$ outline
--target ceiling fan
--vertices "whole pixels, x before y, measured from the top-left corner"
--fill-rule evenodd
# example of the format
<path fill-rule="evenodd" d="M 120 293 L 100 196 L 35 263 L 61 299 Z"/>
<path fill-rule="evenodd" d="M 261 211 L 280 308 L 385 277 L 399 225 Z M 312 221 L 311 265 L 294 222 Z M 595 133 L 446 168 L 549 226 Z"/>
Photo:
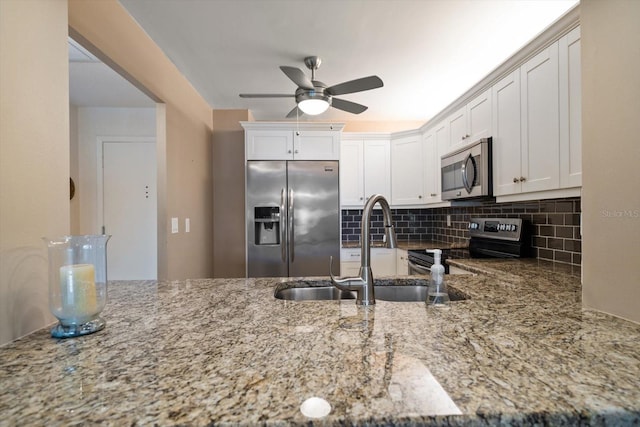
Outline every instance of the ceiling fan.
<path fill-rule="evenodd" d="M 375 89 L 383 86 L 382 80 L 377 76 L 370 76 L 349 81 L 328 87 L 322 82 L 315 80 L 315 72 L 321 64 L 321 59 L 317 55 L 304 58 L 304 63 L 311 71 L 311 80 L 299 68 L 287 66 L 280 66 L 281 70 L 298 86 L 294 94 L 240 94 L 240 98 L 277 98 L 294 97 L 297 105 L 287 114 L 287 118 L 297 117 L 303 114 L 314 115 L 320 114 L 327 110 L 329 106 L 355 114 L 359 114 L 367 110 L 367 106 L 335 97 L 335 96 Z"/>

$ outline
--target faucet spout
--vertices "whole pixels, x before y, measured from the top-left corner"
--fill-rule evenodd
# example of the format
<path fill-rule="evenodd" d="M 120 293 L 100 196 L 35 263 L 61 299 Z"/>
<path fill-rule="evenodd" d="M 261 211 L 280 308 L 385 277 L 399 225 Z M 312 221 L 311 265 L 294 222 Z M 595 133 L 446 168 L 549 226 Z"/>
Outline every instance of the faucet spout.
<path fill-rule="evenodd" d="M 382 195 L 377 194 L 370 197 L 364 206 L 361 223 L 361 265 L 358 277 L 335 278 L 332 273 L 332 258 L 330 258 L 330 272 L 332 284 L 342 290 L 353 291 L 357 292 L 356 304 L 363 305 L 371 305 L 375 304 L 374 286 L 374 280 L 371 268 L 370 259 L 370 220 L 373 210 L 374 204 L 379 203 L 382 209 L 385 231 L 386 242 L 388 248 L 397 248 L 397 242 L 390 208 L 388 202 Z"/>

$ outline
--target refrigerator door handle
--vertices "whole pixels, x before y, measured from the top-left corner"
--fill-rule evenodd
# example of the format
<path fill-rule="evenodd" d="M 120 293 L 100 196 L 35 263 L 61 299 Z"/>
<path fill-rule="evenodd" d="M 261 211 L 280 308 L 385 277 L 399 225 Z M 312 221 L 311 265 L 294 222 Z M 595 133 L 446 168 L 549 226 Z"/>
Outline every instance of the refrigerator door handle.
<path fill-rule="evenodd" d="M 290 262 L 294 262 L 294 233 L 294 194 L 293 189 L 289 189 L 289 200 L 288 219 L 289 223 L 288 232 L 289 233 L 288 240 L 289 250 Z"/>
<path fill-rule="evenodd" d="M 281 189 L 280 212 L 280 235 L 281 257 L 282 261 L 286 263 L 286 236 L 285 231 L 286 227 L 285 202 L 285 189 L 283 188 Z"/>

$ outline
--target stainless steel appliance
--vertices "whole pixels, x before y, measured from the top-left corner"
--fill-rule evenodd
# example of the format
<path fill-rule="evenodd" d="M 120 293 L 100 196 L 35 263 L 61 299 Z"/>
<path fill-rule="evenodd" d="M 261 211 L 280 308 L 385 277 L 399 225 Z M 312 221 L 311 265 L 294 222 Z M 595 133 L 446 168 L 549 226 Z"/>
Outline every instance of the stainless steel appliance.
<path fill-rule="evenodd" d="M 468 224 L 470 238 L 468 249 L 458 249 L 446 248 L 442 249 L 442 263 L 445 267 L 445 274 L 450 274 L 450 267 L 445 260 L 449 259 L 493 257 L 494 258 L 512 258 L 527 257 L 532 255 L 531 246 L 531 232 L 529 223 L 518 218 L 472 218 Z M 433 261 L 433 254 L 426 253 L 424 249 L 408 250 L 409 274 L 428 275 Z"/>
<path fill-rule="evenodd" d="M 469 223 L 469 232 L 470 236 L 469 247 L 469 252 L 472 257 L 516 258 L 523 257 L 528 257 L 532 255 L 531 244 L 531 232 L 529 223 L 518 218 L 472 218 Z"/>
<path fill-rule="evenodd" d="M 430 275 L 430 268 L 434 262 L 434 257 L 432 253 L 428 253 L 423 249 L 412 249 L 408 251 L 408 259 L 409 275 Z M 469 254 L 467 250 L 463 249 L 459 249 L 441 248 L 441 263 L 445 269 L 445 274 L 451 274 L 450 267 L 445 260 L 455 258 L 468 258 Z"/>
<path fill-rule="evenodd" d="M 247 161 L 246 233 L 247 237 L 247 276 L 252 277 L 324 276 L 329 275 L 329 257 L 334 257 L 334 274 L 339 274 L 340 256 L 339 175 L 338 161 Z"/>
<path fill-rule="evenodd" d="M 442 200 L 460 200 L 492 196 L 492 138 L 488 137 L 441 157 L 441 170 Z"/>

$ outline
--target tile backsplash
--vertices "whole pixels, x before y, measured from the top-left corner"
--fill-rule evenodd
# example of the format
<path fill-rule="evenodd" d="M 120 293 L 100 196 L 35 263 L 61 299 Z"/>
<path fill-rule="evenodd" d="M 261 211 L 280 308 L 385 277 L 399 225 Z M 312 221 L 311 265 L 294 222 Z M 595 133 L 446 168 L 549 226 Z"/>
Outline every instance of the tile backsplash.
<path fill-rule="evenodd" d="M 559 199 L 506 203 L 485 203 L 473 206 L 461 206 L 427 209 L 393 209 L 392 212 L 398 240 L 428 240 L 446 243 L 463 243 L 469 239 L 468 224 L 471 217 L 490 217 L 521 218 L 532 223 L 532 239 L 533 253 L 537 258 L 576 265 L 581 265 L 580 197 Z M 358 241 L 360 236 L 360 225 L 362 210 L 342 210 L 342 240 L 347 241 Z M 381 240 L 384 233 L 382 211 L 376 209 L 372 217 L 372 240 Z M 447 226 L 447 216 L 450 216 L 451 226 Z"/>

